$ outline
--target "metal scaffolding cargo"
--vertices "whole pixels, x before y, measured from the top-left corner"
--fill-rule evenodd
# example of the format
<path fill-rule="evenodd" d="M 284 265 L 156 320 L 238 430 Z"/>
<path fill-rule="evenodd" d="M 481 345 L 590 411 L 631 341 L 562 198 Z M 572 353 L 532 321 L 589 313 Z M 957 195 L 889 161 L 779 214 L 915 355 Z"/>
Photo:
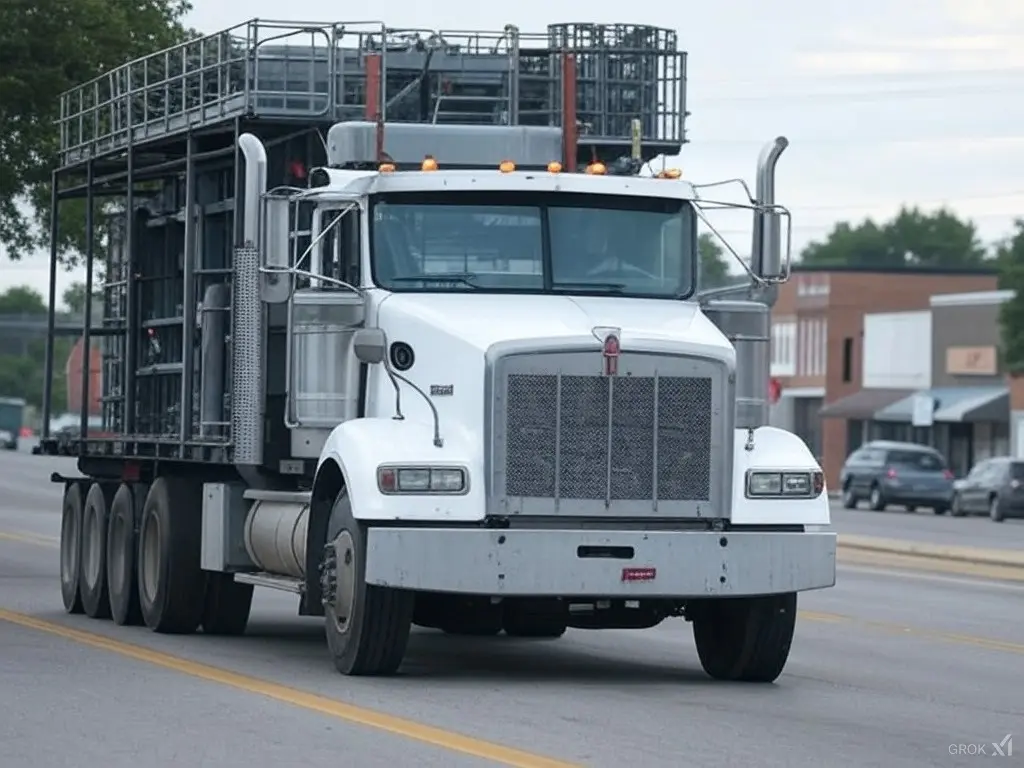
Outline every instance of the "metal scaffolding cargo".
<path fill-rule="evenodd" d="M 93 252 L 92 237 L 86 255 L 88 285 L 102 281 L 103 319 L 83 335 L 98 338 L 103 353 L 102 432 L 106 437 L 85 437 L 72 450 L 83 456 L 134 456 L 222 463 L 233 463 L 232 390 L 238 283 L 243 265 L 235 264 L 235 249 L 243 240 L 239 197 L 245 181 L 236 138 L 244 132 L 254 133 L 266 145 L 268 186 L 305 186 L 307 170 L 327 164 L 326 135 L 340 121 L 562 127 L 563 114 L 575 114 L 579 160 L 612 160 L 629 153 L 638 120 L 642 158 L 678 153 L 685 142 L 685 53 L 678 50 L 675 32 L 643 25 L 556 24 L 540 34 L 528 34 L 511 25 L 496 33 L 397 29 L 377 23 L 322 23 L 253 20 L 123 65 L 61 96 L 59 167 L 54 176 L 54 207 L 69 196 L 87 199 L 87 230 L 103 228 L 105 253 Z M 268 368 L 265 405 L 266 445 L 287 444 L 274 430 L 284 430 L 286 383 L 283 373 Z M 272 311 L 267 318 L 267 356 L 283 356 L 285 329 Z M 264 460 L 271 466 L 289 457 L 267 448 Z M 55 290 L 56 265 L 51 271 L 51 306 Z"/>

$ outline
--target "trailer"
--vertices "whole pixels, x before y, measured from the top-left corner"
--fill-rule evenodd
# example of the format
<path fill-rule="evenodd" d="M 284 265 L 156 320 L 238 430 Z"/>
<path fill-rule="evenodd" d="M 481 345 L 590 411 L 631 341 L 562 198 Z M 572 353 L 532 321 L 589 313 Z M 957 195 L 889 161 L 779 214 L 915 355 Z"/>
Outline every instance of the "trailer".
<path fill-rule="evenodd" d="M 24 423 L 24 414 L 27 402 L 22 398 L 6 397 L 0 397 L 0 446 L 6 450 L 17 450 Z"/>
<path fill-rule="evenodd" d="M 255 586 L 295 593 L 299 615 L 324 617 L 330 656 L 343 675 L 386 675 L 399 669 L 413 624 L 454 634 L 559 637 L 569 628 L 647 628 L 673 617 L 691 621 L 703 669 L 717 679 L 773 681 L 785 666 L 795 625 L 797 593 L 835 584 L 835 545 L 823 472 L 799 437 L 767 425 L 770 308 L 789 272 L 788 211 L 775 202 L 774 168 L 787 140 L 769 142 L 758 161 L 756 192 L 745 196 L 755 224 L 748 283 L 710 292 L 698 286 L 697 223 L 717 202 L 671 167 L 649 170 L 655 157 L 678 154 L 685 142 L 685 60 L 672 31 L 639 25 L 557 24 L 534 36 L 511 25 L 496 33 L 400 30 L 381 23 L 251 22 L 124 65 L 62 96 L 60 166 L 54 173 L 53 206 L 72 196 L 86 199 L 87 231 L 86 284 L 102 286 L 103 316 L 95 325 L 87 305 L 82 345 L 102 348 L 102 425 L 61 448 L 77 457 L 78 474 L 51 476 L 63 489 L 60 586 L 66 611 L 170 633 L 243 634 Z M 49 425 L 54 316 L 51 309 L 42 453 L 58 453 Z M 58 233 L 53 231 L 50 298 L 54 307 Z"/>

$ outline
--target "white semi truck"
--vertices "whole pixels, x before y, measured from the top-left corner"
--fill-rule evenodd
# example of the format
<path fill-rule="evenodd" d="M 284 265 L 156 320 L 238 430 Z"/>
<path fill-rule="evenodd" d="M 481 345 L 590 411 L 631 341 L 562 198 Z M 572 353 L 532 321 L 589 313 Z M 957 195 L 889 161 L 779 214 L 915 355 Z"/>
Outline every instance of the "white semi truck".
<path fill-rule="evenodd" d="M 799 437 L 767 425 L 770 308 L 789 267 L 780 234 L 789 214 L 774 201 L 774 168 L 786 140 L 768 143 L 758 162 L 749 282 L 713 291 L 701 290 L 696 227 L 710 201 L 672 168 L 640 176 L 647 161 L 682 146 L 682 55 L 671 32 L 645 27 L 557 24 L 538 40 L 507 26 L 486 44 L 454 43 L 454 33 L 399 33 L 382 25 L 250 23 L 123 67 L 63 97 L 62 156 L 54 197 L 85 196 L 91 230 L 103 211 L 108 252 L 86 254 L 89 286 L 103 270 L 104 317 L 83 332 L 104 351 L 104 437 L 77 441 L 78 475 L 53 477 L 64 486 L 60 584 L 66 610 L 168 633 L 243 634 L 255 586 L 295 593 L 301 615 L 324 616 L 330 655 L 344 675 L 389 675 L 400 667 L 413 624 L 459 634 L 558 637 L 569 628 L 648 628 L 676 616 L 692 622 L 701 664 L 714 679 L 773 681 L 787 663 L 799 592 L 835 584 L 835 542 L 822 470 Z"/>

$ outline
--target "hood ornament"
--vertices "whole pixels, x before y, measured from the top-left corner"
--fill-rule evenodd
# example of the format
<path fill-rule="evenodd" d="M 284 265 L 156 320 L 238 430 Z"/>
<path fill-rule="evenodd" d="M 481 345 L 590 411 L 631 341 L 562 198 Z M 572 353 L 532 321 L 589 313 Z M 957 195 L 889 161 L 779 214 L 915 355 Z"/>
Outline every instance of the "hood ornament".
<path fill-rule="evenodd" d="M 596 327 L 591 330 L 593 334 L 602 344 L 603 376 L 618 376 L 618 365 L 621 349 L 620 343 L 621 329 L 613 327 Z"/>

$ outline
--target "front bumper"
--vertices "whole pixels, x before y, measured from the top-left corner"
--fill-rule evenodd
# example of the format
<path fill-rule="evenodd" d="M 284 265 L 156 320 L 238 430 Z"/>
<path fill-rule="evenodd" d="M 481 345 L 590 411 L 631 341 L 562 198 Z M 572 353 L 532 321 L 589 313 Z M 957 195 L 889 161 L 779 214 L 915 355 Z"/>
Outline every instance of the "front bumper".
<path fill-rule="evenodd" d="M 373 527 L 368 530 L 366 583 L 402 589 L 485 595 L 617 598 L 673 598 L 777 594 L 830 587 L 835 584 L 836 534 L 828 532 L 779 533 L 773 532 L 635 531 L 603 531 L 524 529 L 445 529 Z M 645 580 L 635 580 L 635 569 L 654 569 Z"/>

